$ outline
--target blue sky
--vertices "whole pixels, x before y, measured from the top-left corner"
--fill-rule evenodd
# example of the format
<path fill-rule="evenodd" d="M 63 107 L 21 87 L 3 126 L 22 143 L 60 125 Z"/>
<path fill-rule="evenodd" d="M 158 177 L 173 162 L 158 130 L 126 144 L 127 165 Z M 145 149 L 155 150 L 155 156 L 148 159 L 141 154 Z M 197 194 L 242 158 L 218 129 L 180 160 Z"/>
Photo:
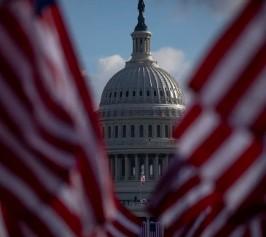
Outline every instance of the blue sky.
<path fill-rule="evenodd" d="M 184 77 L 192 70 L 193 66 L 198 60 L 228 19 L 230 18 L 236 7 L 232 2 L 237 3 L 242 0 L 206 0 L 204 5 L 197 2 L 204 2 L 199 0 L 146 0 L 146 12 L 145 10 L 146 23 L 153 35 L 152 40 L 152 49 L 157 57 L 158 62 L 175 77 L 180 84 L 184 84 Z M 60 0 L 62 6 L 73 38 L 86 72 L 90 75 L 90 83 L 96 94 L 97 100 L 106 81 L 118 70 L 123 67 L 125 61 L 130 57 L 131 51 L 131 39 L 130 35 L 134 28 L 137 22 L 137 0 Z"/>

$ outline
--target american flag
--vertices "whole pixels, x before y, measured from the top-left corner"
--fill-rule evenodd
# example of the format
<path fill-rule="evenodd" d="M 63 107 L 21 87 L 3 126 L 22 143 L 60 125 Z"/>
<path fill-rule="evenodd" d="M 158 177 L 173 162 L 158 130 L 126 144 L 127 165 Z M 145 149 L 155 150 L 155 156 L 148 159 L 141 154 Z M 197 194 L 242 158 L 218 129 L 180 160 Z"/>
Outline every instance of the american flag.
<path fill-rule="evenodd" d="M 265 211 L 265 200 L 266 156 L 265 147 L 266 115 L 266 23 L 266 0 L 249 0 L 240 13 L 230 24 L 211 49 L 196 71 L 189 84 L 194 94 L 194 98 L 185 115 L 175 130 L 178 145 L 176 162 L 162 179 L 155 192 L 150 208 L 152 213 L 159 217 L 166 230 L 166 236 L 244 236 L 248 233 L 252 236 L 263 236 L 252 233 L 263 233 L 265 226 L 260 224 L 262 220 L 261 216 Z"/>
<path fill-rule="evenodd" d="M 15 0 L 11 1 L 0 1 L 0 142 L 0 234 L 4 233 L 8 236 L 20 237 L 49 236 L 53 237 L 96 236 L 136 236 L 139 231 L 138 221 L 133 215 L 125 210 L 115 198 L 97 117 L 93 107 L 87 85 L 75 54 L 56 2 L 51 0 L 34 1 L 28 0 Z"/>

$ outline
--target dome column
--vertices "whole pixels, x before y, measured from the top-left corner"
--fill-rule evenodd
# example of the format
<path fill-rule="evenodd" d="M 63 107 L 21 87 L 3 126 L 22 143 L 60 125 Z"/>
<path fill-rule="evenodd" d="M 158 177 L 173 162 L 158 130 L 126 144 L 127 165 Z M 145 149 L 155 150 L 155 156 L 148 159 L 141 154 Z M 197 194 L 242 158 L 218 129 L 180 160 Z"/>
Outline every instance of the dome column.
<path fill-rule="evenodd" d="M 145 175 L 146 181 L 148 179 L 149 169 L 148 163 L 148 159 L 149 159 L 147 154 L 145 154 Z"/>
<path fill-rule="evenodd" d="M 154 160 L 154 165 L 155 163 L 154 168 L 154 173 L 155 179 L 157 179 L 159 175 L 159 158 L 158 154 L 156 154 Z"/>
<path fill-rule="evenodd" d="M 114 161 L 115 165 L 115 179 L 117 182 L 118 178 L 118 172 L 119 174 L 118 167 L 118 157 L 119 156 L 115 155 L 114 159 L 115 163 Z"/>
<path fill-rule="evenodd" d="M 129 178 L 129 159 L 128 155 L 125 155 L 124 160 L 125 158 L 125 180 L 128 180 Z"/>
<path fill-rule="evenodd" d="M 135 168 L 136 176 L 136 180 L 139 180 L 139 162 L 138 157 L 139 156 L 135 155 Z"/>

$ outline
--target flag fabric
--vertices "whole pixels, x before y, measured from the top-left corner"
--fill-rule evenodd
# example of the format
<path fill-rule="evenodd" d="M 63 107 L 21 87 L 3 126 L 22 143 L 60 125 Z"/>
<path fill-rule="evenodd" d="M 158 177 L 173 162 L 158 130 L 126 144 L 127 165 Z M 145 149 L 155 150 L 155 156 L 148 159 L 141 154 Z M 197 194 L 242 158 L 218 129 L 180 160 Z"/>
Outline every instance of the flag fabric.
<path fill-rule="evenodd" d="M 138 221 L 134 216 L 123 208 L 120 203 L 116 200 L 97 118 L 87 86 L 86 81 L 80 67 L 56 2 L 51 0 L 15 0 L 0 2 L 0 148 L 0 202 L 2 213 L 0 220 L 0 231 L 5 232 L 7 236 L 21 237 L 48 236 L 54 237 L 114 236 L 136 236 L 139 230 Z"/>
<path fill-rule="evenodd" d="M 260 218 L 259 215 L 264 212 L 266 189 L 265 185 L 266 171 L 265 132 L 266 116 L 266 78 L 266 1 L 262 0 L 255 1 L 249 1 L 209 51 L 190 81 L 189 86 L 194 93 L 193 99 L 181 121 L 179 122 L 174 134 L 177 139 L 176 159 L 175 163 L 160 182 L 154 194 L 150 209 L 152 213 L 159 217 L 166 231 L 166 236 L 232 236 L 239 228 L 244 234 L 235 236 L 244 236 Z M 260 225 L 262 233 L 264 226 Z"/>

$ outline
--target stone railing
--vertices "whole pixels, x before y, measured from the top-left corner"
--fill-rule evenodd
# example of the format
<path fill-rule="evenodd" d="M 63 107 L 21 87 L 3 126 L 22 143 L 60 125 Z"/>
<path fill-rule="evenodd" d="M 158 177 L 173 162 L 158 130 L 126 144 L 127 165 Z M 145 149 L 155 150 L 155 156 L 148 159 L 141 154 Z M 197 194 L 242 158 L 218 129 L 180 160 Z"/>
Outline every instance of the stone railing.
<path fill-rule="evenodd" d="M 106 143 L 108 147 L 119 146 L 138 146 L 155 147 L 153 146 L 160 147 L 172 147 L 176 145 L 176 141 L 175 139 L 151 138 L 142 138 L 144 139 L 136 138 L 129 138 L 125 139 L 110 139 L 106 140 Z"/>

